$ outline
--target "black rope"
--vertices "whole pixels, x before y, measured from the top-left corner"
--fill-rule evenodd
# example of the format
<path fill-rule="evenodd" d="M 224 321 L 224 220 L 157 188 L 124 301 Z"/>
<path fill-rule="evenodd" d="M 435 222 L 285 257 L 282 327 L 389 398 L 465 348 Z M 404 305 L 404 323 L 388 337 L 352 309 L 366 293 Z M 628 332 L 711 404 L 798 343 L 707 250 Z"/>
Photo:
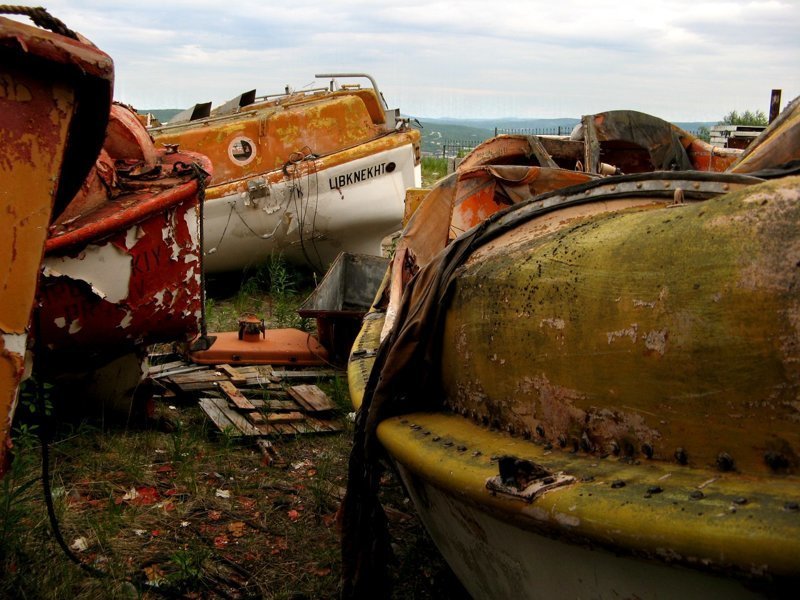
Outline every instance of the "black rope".
<path fill-rule="evenodd" d="M 64 36 L 75 40 L 79 39 L 77 34 L 66 26 L 63 22 L 49 14 L 46 8 L 15 5 L 0 5 L 0 14 L 9 14 L 27 16 L 38 26 Z"/>

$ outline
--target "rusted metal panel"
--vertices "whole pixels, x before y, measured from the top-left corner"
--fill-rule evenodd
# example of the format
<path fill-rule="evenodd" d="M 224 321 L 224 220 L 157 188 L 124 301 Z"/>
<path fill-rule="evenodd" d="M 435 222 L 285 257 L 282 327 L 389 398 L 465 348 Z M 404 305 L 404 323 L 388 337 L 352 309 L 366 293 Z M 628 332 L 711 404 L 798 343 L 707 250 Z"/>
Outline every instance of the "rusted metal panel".
<path fill-rule="evenodd" d="M 40 293 L 40 339 L 50 351 L 63 353 L 78 350 L 102 355 L 104 360 L 152 342 L 190 339 L 197 333 L 201 307 L 201 260 L 199 234 L 198 196 L 210 164 L 200 155 L 154 150 L 142 126 L 127 108 L 114 105 L 107 147 L 116 157 L 104 151 L 82 190 L 52 226 L 47 242 Z"/>
<path fill-rule="evenodd" d="M 800 179 L 790 178 L 753 187 L 706 202 L 659 209 L 618 211 L 596 216 L 560 217 L 550 230 L 539 229 L 536 219 L 512 231 L 475 255 L 459 279 L 446 322 L 445 337 L 455 342 L 444 347 L 442 374 L 445 390 L 455 409 L 532 436 L 540 428 L 549 444 L 598 454 L 617 453 L 636 459 L 674 461 L 680 447 L 683 462 L 702 468 L 777 475 L 797 472 L 800 467 L 800 436 L 796 400 L 800 386 L 797 321 L 796 269 L 786 267 L 800 262 L 796 223 L 800 217 Z"/>
<path fill-rule="evenodd" d="M 4 469 L 6 452 L 10 444 L 8 437 L 17 399 L 18 387 L 24 375 L 29 322 L 47 230 L 54 204 L 72 191 L 76 179 L 81 180 L 93 161 L 102 139 L 113 80 L 113 68 L 109 58 L 84 40 L 73 40 L 0 17 L 0 204 L 0 228 L 4 233 L 0 242 L 0 471 Z M 98 106 L 105 108 L 79 136 L 77 132 L 87 125 L 88 115 Z"/>

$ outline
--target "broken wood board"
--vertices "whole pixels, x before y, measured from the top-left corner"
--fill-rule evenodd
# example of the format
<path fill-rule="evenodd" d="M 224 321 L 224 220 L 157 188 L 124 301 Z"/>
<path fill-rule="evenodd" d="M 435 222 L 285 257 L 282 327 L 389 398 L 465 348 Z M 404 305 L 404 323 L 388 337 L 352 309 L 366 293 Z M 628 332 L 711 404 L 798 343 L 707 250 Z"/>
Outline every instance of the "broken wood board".
<path fill-rule="evenodd" d="M 217 370 L 224 372 L 228 377 L 232 383 L 237 384 L 245 384 L 247 381 L 247 376 L 238 369 L 230 365 L 226 364 L 222 364 L 217 366 Z"/>
<path fill-rule="evenodd" d="M 252 411 L 257 409 L 239 390 L 234 384 L 229 381 L 220 381 L 218 384 L 220 389 L 227 398 L 240 409 L 246 411 Z"/>
<path fill-rule="evenodd" d="M 327 412 L 335 409 L 336 407 L 328 396 L 318 386 L 314 385 L 303 384 L 290 387 L 287 390 L 289 395 L 308 412 Z"/>
<path fill-rule="evenodd" d="M 201 398 L 199 401 L 200 408 L 204 411 L 220 430 L 229 435 L 236 436 L 258 436 L 262 435 L 261 431 L 251 424 L 239 413 L 234 409 L 231 408 L 225 400 L 212 398 Z"/>
<path fill-rule="evenodd" d="M 235 368 L 236 378 L 233 382 L 227 370 L 201 367 L 201 371 L 186 373 L 166 373 L 162 376 L 165 380 L 185 393 L 216 389 L 222 381 L 244 386 L 260 386 L 260 389 L 265 389 L 276 392 L 282 390 L 281 386 L 270 379 L 271 369 L 263 371 L 259 368 L 251 367 Z"/>

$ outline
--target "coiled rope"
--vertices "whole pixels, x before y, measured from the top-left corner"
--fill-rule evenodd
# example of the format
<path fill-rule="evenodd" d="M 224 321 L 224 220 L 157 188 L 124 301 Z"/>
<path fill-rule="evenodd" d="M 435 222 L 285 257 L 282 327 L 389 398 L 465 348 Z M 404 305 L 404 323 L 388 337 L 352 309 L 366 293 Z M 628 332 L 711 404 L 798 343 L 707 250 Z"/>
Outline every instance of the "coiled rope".
<path fill-rule="evenodd" d="M 53 32 L 78 41 L 78 35 L 70 29 L 60 20 L 54 17 L 43 7 L 35 7 L 15 5 L 0 5 L 0 14 L 6 14 L 27 16 L 38 26 Z"/>

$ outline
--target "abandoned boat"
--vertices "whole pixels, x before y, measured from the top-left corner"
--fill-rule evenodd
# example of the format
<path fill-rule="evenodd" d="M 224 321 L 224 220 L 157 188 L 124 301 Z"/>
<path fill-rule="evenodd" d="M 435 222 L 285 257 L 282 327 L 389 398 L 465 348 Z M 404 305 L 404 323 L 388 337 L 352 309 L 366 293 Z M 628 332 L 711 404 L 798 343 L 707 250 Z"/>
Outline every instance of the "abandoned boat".
<path fill-rule="evenodd" d="M 451 567 L 474 598 L 626 597 L 743 598 L 785 594 L 800 578 L 800 431 L 797 426 L 800 383 L 800 341 L 797 288 L 800 259 L 800 177 L 769 173 L 773 181 L 739 173 L 657 172 L 597 179 L 540 194 L 534 184 L 508 192 L 511 169 L 498 156 L 493 166 L 463 170 L 441 181 L 426 197 L 405 228 L 384 283 L 353 347 L 348 372 L 351 397 L 359 409 L 347 496 L 343 545 L 345 593 L 355 596 L 375 587 L 383 518 L 375 496 L 380 480 L 378 444 L 391 456 L 423 522 Z M 467 174 L 485 181 L 472 189 L 496 196 L 498 210 L 464 233 L 453 231 L 449 212 L 464 193 Z M 760 166 L 785 164 L 783 149 Z"/>
<path fill-rule="evenodd" d="M 209 272 L 237 270 L 263 262 L 273 251 L 293 262 L 307 264 L 323 272 L 341 251 L 380 255 L 382 238 L 400 229 L 405 189 L 421 183 L 419 136 L 395 110 L 389 110 L 372 76 L 353 74 L 316 76 L 331 79 L 326 87 L 258 97 L 253 89 L 210 112 L 210 104 L 198 105 L 164 126 L 150 130 L 157 142 L 203 153 L 211 158 L 215 171 L 215 182 L 207 189 L 204 213 L 206 268 Z M 363 88 L 353 83 L 338 85 L 339 78 L 366 78 L 371 85 Z"/>
<path fill-rule="evenodd" d="M 157 150 L 133 110 L 120 104 L 112 105 L 104 144 L 96 163 L 77 194 L 50 226 L 38 295 L 37 331 L 45 355 L 42 366 L 68 372 L 98 367 L 157 342 L 191 340 L 199 332 L 202 304 L 199 199 L 211 170 L 210 161 L 203 156 L 170 148 Z M 137 382 L 142 371 L 135 369 Z"/>
<path fill-rule="evenodd" d="M 583 116 L 580 123 L 570 136 L 558 136 L 507 134 L 494 137 L 477 146 L 461 163 L 465 168 L 495 164 L 531 164 L 547 167 L 556 167 L 602 175 L 631 174 L 667 170 L 689 170 L 721 172 L 729 168 L 741 155 L 741 150 L 717 148 L 674 125 L 657 117 L 632 110 L 618 110 Z"/>
<path fill-rule="evenodd" d="M 4 209 L 0 213 L 0 227 L 4 233 L 0 242 L 0 401 L 0 469 L 2 473 L 10 441 L 8 437 L 17 401 L 18 389 L 25 372 L 30 320 L 41 262 L 51 214 L 62 209 L 79 188 L 101 147 L 105 131 L 105 117 L 110 109 L 113 83 L 113 63 L 109 57 L 41 9 L 28 8 L 42 26 L 63 32 L 54 33 L 0 17 L 0 59 L 3 87 L 0 97 L 0 195 Z"/>

